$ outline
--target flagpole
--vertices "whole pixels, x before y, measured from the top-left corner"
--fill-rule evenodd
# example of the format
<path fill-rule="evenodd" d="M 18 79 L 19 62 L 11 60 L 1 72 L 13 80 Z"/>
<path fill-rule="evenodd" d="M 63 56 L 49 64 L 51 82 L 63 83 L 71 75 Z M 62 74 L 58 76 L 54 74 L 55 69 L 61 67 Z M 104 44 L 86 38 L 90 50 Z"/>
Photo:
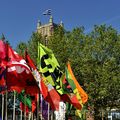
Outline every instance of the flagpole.
<path fill-rule="evenodd" d="M 21 119 L 19 120 L 22 120 L 22 110 L 20 110 L 21 114 L 20 117 L 21 115 Z"/>
<path fill-rule="evenodd" d="M 7 106 L 7 104 L 5 104 L 5 100 L 7 100 L 5 99 L 5 95 L 4 94 L 2 94 L 2 120 L 4 120 L 6 117 L 5 117 L 5 112 L 4 112 L 6 109 L 5 109 L 5 106 Z M 2 38 L 1 39 L 2 39 L 2 41 L 5 41 L 5 37 L 4 34 L 2 34 Z M 6 52 L 8 48 L 6 47 Z M 7 55 L 8 53 L 6 53 L 6 55 L 8 57 L 8 55 Z M 7 82 L 6 82 L 6 86 L 7 86 Z M 6 115 L 7 115 L 7 111 L 6 111 Z M 6 70 L 7 70 L 7 67 L 6 67 Z M 8 60 L 8 58 L 7 59 Z M 7 79 L 6 80 L 7 81 Z M 6 77 L 7 78 L 7 77 Z M 6 90 L 7 91 L 7 90 Z M 5 93 L 6 94 L 6 93 Z M 7 95 L 6 95 L 7 96 Z M 7 102 L 6 103 L 7 103 Z M 6 107 L 7 108 L 7 107 Z"/>
<path fill-rule="evenodd" d="M 40 99 L 41 99 L 41 104 L 40 104 L 40 107 L 41 107 L 41 120 L 42 120 L 42 94 L 38 93 L 40 95 Z M 38 110 L 38 105 L 37 105 L 37 110 Z M 38 42 L 38 46 L 39 46 L 39 42 Z M 39 53 L 39 51 L 38 52 Z M 38 102 L 37 103 L 38 104 Z M 39 50 L 39 49 L 38 50 Z M 40 83 L 39 84 L 40 84 Z M 39 86 L 39 85 L 38 85 Z M 39 100 L 39 99 L 38 99 Z M 40 102 L 40 101 L 39 102 Z M 39 120 L 39 119 L 38 120 Z"/>
<path fill-rule="evenodd" d="M 31 120 L 32 115 L 32 111 L 30 111 L 29 114 L 28 120 Z"/>
<path fill-rule="evenodd" d="M 39 120 L 39 92 L 37 95 L 37 120 Z"/>
<path fill-rule="evenodd" d="M 53 120 L 53 111 L 51 111 L 51 120 Z"/>
<path fill-rule="evenodd" d="M 42 120 L 42 106 L 43 108 L 42 103 L 42 94 L 40 94 L 41 100 L 41 120 Z"/>
<path fill-rule="evenodd" d="M 14 97 L 13 106 L 14 104 L 13 109 L 13 120 L 15 120 L 15 100 L 16 98 L 15 91 L 13 91 Z"/>
<path fill-rule="evenodd" d="M 50 109 L 50 104 L 48 102 L 48 120 L 49 120 L 49 117 L 50 113 L 49 115 Z M 45 46 L 47 46 L 48 42 L 47 37 L 46 35 L 45 42 Z"/>
<path fill-rule="evenodd" d="M 24 94 L 24 104 L 25 102 L 24 107 L 24 120 L 26 120 L 26 94 Z"/>
<path fill-rule="evenodd" d="M 33 111 L 31 114 L 31 120 L 33 120 Z"/>
<path fill-rule="evenodd" d="M 6 92 L 5 96 L 6 94 L 5 105 L 5 112 L 6 112 L 5 116 L 5 120 L 7 120 L 7 98 L 8 92 L 6 88 Z M 6 41 L 6 59 L 7 63 L 9 58 L 8 57 L 8 41 Z M 6 75 L 6 87 L 7 85 L 7 78 L 8 66 L 6 64 L 6 72 L 7 70 Z M 3 40 L 5 40 L 5 37 L 3 35 Z"/>
<path fill-rule="evenodd" d="M 48 104 L 48 120 L 49 120 L 49 116 L 50 106 L 48 102 Z"/>
<path fill-rule="evenodd" d="M 7 95 L 8 93 L 6 89 L 6 93 L 5 96 L 6 94 L 5 101 L 5 113 L 6 111 L 5 116 L 5 120 L 7 120 Z"/>
<path fill-rule="evenodd" d="M 4 114 L 4 94 L 2 94 L 2 120 L 3 120 Z"/>

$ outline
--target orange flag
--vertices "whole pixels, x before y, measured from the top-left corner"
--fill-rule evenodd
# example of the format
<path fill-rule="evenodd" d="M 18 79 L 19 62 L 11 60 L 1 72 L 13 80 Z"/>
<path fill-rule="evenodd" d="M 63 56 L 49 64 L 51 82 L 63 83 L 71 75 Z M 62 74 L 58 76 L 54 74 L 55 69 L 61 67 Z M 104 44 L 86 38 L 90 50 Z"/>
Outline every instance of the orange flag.
<path fill-rule="evenodd" d="M 72 79 L 75 85 L 78 90 L 81 97 L 82 101 L 83 104 L 87 102 L 88 98 L 88 95 L 87 94 L 82 88 L 76 79 L 73 73 L 69 62 L 68 62 L 67 66 L 70 73 L 72 77 Z"/>

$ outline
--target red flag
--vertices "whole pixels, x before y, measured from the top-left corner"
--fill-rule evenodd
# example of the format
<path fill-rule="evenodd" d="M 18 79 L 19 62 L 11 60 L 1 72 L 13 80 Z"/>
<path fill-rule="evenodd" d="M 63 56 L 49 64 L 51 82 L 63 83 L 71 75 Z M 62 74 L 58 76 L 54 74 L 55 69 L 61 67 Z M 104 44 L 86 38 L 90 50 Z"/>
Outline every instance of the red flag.
<path fill-rule="evenodd" d="M 34 95 L 29 97 L 31 97 L 31 111 L 34 112 L 35 111 L 37 106 L 36 107 L 37 104 L 38 94 L 34 94 Z"/>
<path fill-rule="evenodd" d="M 76 108 L 81 110 L 82 108 L 82 107 L 75 94 L 74 94 L 72 89 L 67 80 L 64 78 L 63 81 L 64 90 L 66 91 L 66 94 L 63 94 L 61 97 L 62 100 L 67 102 L 71 104 Z"/>
<path fill-rule="evenodd" d="M 72 94 L 63 94 L 61 97 L 62 100 L 71 104 L 76 108 L 80 110 L 82 109 L 82 107 L 79 102 L 77 98 L 74 94 L 70 93 Z"/>
<path fill-rule="evenodd" d="M 31 69 L 33 75 L 35 79 L 39 86 L 41 94 L 43 95 L 44 99 L 45 99 L 48 94 L 48 90 L 45 84 L 43 83 L 42 78 L 37 69 L 32 60 L 28 54 L 26 50 L 25 54 L 25 58 L 27 63 Z"/>
<path fill-rule="evenodd" d="M 32 110 L 30 111 L 34 112 L 36 108 L 36 104 L 35 101 L 32 101 Z"/>
<path fill-rule="evenodd" d="M 27 94 L 28 92 L 29 94 L 34 93 L 38 93 L 39 91 L 38 86 L 35 80 L 34 79 L 34 78 L 28 65 L 27 65 L 25 60 L 11 48 L 8 44 L 4 44 L 6 49 L 5 48 L 6 52 L 4 54 L 6 53 L 5 58 L 0 61 L 0 67 L 5 67 L 7 71 L 6 72 L 6 84 L 8 89 L 12 90 L 16 90 L 17 92 L 21 92 L 21 90 L 25 89 Z M 30 90 L 33 89 L 32 91 Z"/>
<path fill-rule="evenodd" d="M 5 74 L 6 76 L 6 69 L 5 68 L 1 66 L 0 69 L 0 93 L 6 92 L 5 91 L 7 87 L 6 86 Z"/>
<path fill-rule="evenodd" d="M 5 76 L 6 72 L 6 69 L 3 67 L 1 67 L 0 70 L 0 86 L 6 86 Z"/>
<path fill-rule="evenodd" d="M 29 110 L 30 111 L 29 107 L 24 104 L 25 103 L 20 102 L 20 108 L 23 112 L 26 111 L 26 115 L 28 115 Z M 32 102 L 32 107 L 31 111 L 34 112 L 36 108 L 36 106 L 34 102 Z"/>
<path fill-rule="evenodd" d="M 6 49 L 5 44 L 1 39 L 0 41 L 0 93 L 5 92 L 6 88 L 6 83 L 5 79 L 6 71 L 6 67 L 1 65 L 1 61 L 6 58 Z"/>
<path fill-rule="evenodd" d="M 1 39 L 0 42 L 0 59 L 5 59 L 6 55 L 6 51 L 5 44 Z"/>
<path fill-rule="evenodd" d="M 60 96 L 51 84 L 49 84 L 47 85 L 48 89 L 48 95 L 45 100 L 50 103 L 52 110 L 59 110 L 59 103 L 61 99 Z"/>
<path fill-rule="evenodd" d="M 20 102 L 21 102 L 25 105 L 30 109 L 30 111 L 34 112 L 36 108 L 37 98 L 37 94 L 31 95 L 25 93 L 25 90 L 22 91 L 22 92 L 17 95 Z"/>
<path fill-rule="evenodd" d="M 47 82 L 47 84 L 43 78 L 41 80 L 41 77 L 34 64 L 27 52 L 26 53 L 26 60 L 29 65 L 33 71 L 34 76 L 39 83 L 41 93 L 46 101 L 50 103 L 52 109 L 54 110 L 58 110 L 59 108 L 60 96 L 59 95 L 52 85 Z"/>
<path fill-rule="evenodd" d="M 27 115 L 29 111 L 29 110 L 28 106 L 25 106 L 21 101 L 20 103 L 20 109 L 24 112 L 25 110 Z"/>

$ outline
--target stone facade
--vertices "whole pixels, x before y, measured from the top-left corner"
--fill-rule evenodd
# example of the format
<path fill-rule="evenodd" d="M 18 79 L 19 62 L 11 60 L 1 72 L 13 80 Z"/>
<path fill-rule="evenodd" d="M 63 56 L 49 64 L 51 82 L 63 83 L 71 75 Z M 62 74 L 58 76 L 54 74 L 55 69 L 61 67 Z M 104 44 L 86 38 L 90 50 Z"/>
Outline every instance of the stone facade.
<path fill-rule="evenodd" d="M 42 25 L 40 21 L 38 21 L 37 26 L 37 31 L 39 34 L 40 32 L 42 36 L 45 37 L 50 37 L 53 33 L 55 27 L 59 25 L 63 26 L 63 25 L 62 21 L 60 24 L 56 24 L 53 22 L 53 18 L 54 17 L 50 16 L 49 23 Z"/>

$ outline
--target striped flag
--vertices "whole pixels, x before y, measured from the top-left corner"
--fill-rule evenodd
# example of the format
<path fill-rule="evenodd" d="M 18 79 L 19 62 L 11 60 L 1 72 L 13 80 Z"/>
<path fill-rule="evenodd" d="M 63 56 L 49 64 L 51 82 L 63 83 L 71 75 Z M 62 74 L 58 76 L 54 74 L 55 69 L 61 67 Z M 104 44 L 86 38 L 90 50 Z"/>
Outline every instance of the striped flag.
<path fill-rule="evenodd" d="M 80 85 L 76 79 L 73 73 L 69 62 L 68 62 L 65 73 L 66 73 L 66 78 L 68 81 L 73 90 L 73 91 L 76 95 L 79 101 L 80 100 L 81 102 L 81 99 L 83 104 L 87 102 L 88 98 L 88 95 L 87 94 Z"/>
<path fill-rule="evenodd" d="M 76 97 L 79 102 L 80 106 L 81 104 L 81 110 L 82 108 L 84 103 L 87 102 L 88 98 L 88 95 L 86 93 L 79 84 L 75 77 L 73 73 L 69 62 L 67 63 L 67 67 L 65 67 L 65 75 L 67 83 L 69 86 L 68 85 L 69 89 L 70 90 L 71 90 Z M 76 108 L 78 109 L 77 106 Z"/>

